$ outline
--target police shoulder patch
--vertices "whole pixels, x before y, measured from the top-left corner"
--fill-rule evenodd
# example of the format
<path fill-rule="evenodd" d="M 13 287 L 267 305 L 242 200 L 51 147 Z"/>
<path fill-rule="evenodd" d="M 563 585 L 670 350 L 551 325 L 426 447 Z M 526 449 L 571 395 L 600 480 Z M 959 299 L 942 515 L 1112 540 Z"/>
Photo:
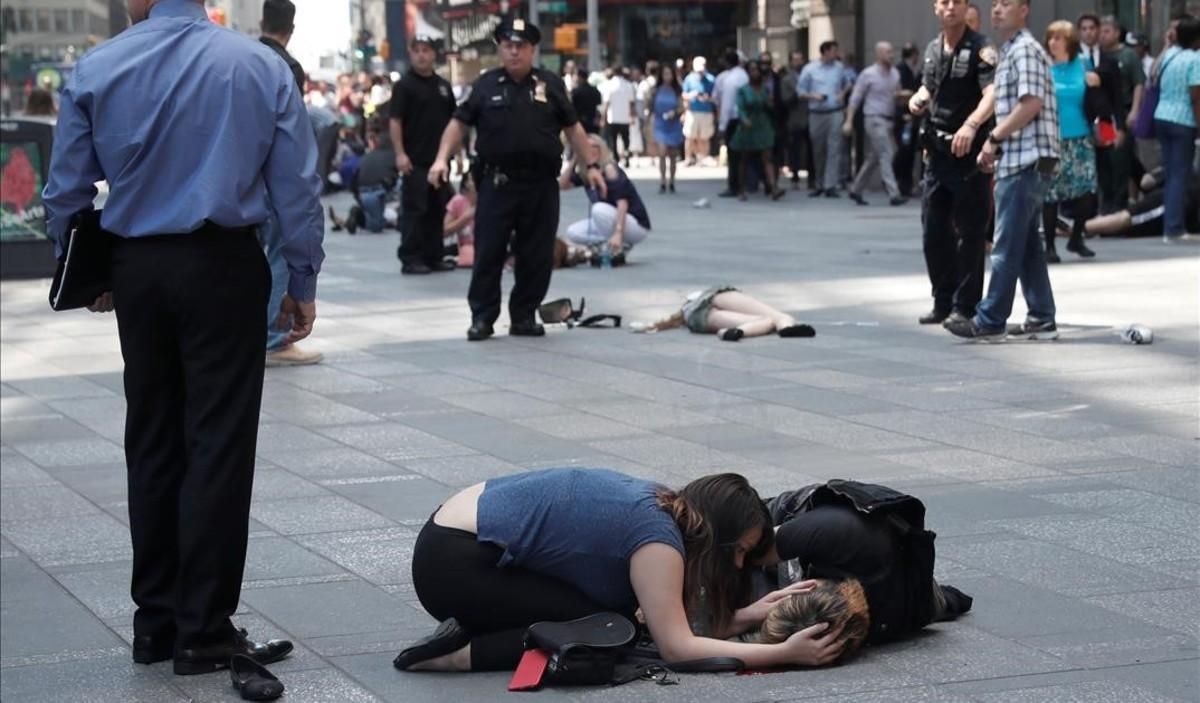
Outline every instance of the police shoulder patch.
<path fill-rule="evenodd" d="M 998 58 L 996 51 L 993 46 L 988 45 L 979 50 L 978 54 L 980 59 L 985 63 L 992 66 L 996 66 Z"/>

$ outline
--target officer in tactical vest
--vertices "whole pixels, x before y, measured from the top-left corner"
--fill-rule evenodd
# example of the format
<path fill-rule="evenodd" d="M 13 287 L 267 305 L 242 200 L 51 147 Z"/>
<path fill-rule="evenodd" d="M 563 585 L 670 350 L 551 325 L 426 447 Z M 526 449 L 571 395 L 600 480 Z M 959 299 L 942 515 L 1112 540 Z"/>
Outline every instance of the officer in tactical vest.
<path fill-rule="evenodd" d="M 923 247 L 934 300 L 932 311 L 918 319 L 921 324 L 939 324 L 951 318 L 971 319 L 982 296 L 984 243 L 991 209 L 990 176 L 979 171 L 975 160 L 993 126 L 993 76 L 998 59 L 996 51 L 985 37 L 966 26 L 967 0 L 934 0 L 934 6 L 943 30 L 928 46 L 924 55 L 922 85 L 909 101 L 909 110 L 915 115 L 928 114 L 922 138 L 926 162 L 923 208 Z"/>

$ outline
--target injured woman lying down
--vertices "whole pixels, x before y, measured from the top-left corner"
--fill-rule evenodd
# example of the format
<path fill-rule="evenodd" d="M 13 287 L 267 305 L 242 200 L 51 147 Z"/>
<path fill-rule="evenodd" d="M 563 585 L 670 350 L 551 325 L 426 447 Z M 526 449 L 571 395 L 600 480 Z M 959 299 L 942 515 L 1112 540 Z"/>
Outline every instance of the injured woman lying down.
<path fill-rule="evenodd" d="M 778 642 L 816 623 L 828 622 L 833 630 L 841 630 L 842 660 L 856 652 L 863 644 L 891 641 L 908 636 L 933 622 L 951 620 L 971 610 L 972 598 L 951 586 L 938 584 L 933 576 L 935 535 L 924 527 L 925 508 L 919 500 L 886 487 L 850 481 L 836 480 L 791 491 L 766 501 L 776 532 L 775 545 L 760 562 L 761 570 L 751 574 L 756 594 L 790 586 L 775 602 L 759 631 L 746 636 L 749 640 L 764 643 Z"/>

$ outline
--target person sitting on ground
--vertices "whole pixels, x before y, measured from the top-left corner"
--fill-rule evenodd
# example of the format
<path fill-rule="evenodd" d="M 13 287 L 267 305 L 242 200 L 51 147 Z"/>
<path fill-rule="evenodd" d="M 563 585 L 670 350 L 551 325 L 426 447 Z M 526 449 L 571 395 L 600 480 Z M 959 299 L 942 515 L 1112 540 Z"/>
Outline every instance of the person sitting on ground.
<path fill-rule="evenodd" d="M 867 642 L 889 641 L 906 636 L 933 622 L 953 620 L 972 609 L 973 599 L 952 586 L 938 584 L 933 576 L 935 535 L 924 528 L 924 507 L 918 499 L 883 486 L 847 481 L 832 481 L 785 493 L 766 501 L 776 532 L 775 543 L 760 562 L 766 576 L 751 593 L 802 583 L 815 583 L 817 587 L 780 599 L 765 620 L 760 642 L 788 634 L 787 626 L 802 627 L 806 620 L 796 614 L 831 609 L 847 612 L 845 617 L 832 617 L 831 624 L 847 621 L 842 636 L 864 629 Z M 858 644 L 847 641 L 846 651 L 852 651 Z"/>
<path fill-rule="evenodd" d="M 646 208 L 636 188 L 624 172 L 613 160 L 609 150 L 603 139 L 596 135 L 589 135 L 587 154 L 577 155 L 575 162 L 564 170 L 559 181 L 561 191 L 584 185 L 586 170 L 599 167 L 607 184 L 607 194 L 601 195 L 596 189 L 584 186 L 590 204 L 589 217 L 571 224 L 566 228 L 565 237 L 569 242 L 590 248 L 598 253 L 606 247 L 611 254 L 613 266 L 624 264 L 627 253 L 650 234 L 651 224 Z"/>
<path fill-rule="evenodd" d="M 447 500 L 426 523 L 417 538 L 412 557 L 413 586 L 422 606 L 441 623 L 432 635 L 400 652 L 393 666 L 406 671 L 512 671 L 524 653 L 524 633 L 534 622 L 571 620 L 609 610 L 633 620 L 638 607 L 662 656 L 668 663 L 714 657 L 735 657 L 752 667 L 828 664 L 840 655 L 839 632 L 819 623 L 774 644 L 752 644 L 725 640 L 760 626 L 772 602 L 765 598 L 739 609 L 743 565 L 770 550 L 773 534 L 765 505 L 744 477 L 733 473 L 701 477 L 678 491 L 610 470 L 561 468 L 504 476 L 467 488 Z M 696 636 L 691 623 L 695 622 L 712 637 Z"/>
<path fill-rule="evenodd" d="M 1163 169 L 1159 168 L 1143 176 L 1140 184 L 1144 195 L 1126 209 L 1092 218 L 1086 221 L 1084 228 L 1089 236 L 1162 237 L 1164 230 L 1165 202 L 1163 184 Z M 1184 197 L 1185 228 L 1191 232 L 1200 232 L 1200 172 L 1193 172 Z"/>
<path fill-rule="evenodd" d="M 776 333 L 781 337 L 815 337 L 815 330 L 809 325 L 797 323 L 794 318 L 759 301 L 733 287 L 725 286 L 715 286 L 690 294 L 679 312 L 650 324 L 635 323 L 630 327 L 636 332 L 649 333 L 686 326 L 691 332 L 699 334 L 715 334 L 723 341 L 738 341 L 744 337 L 753 337 Z"/>
<path fill-rule="evenodd" d="M 477 194 L 472 177 L 469 172 L 462 176 L 458 193 L 453 196 L 447 204 L 444 225 L 445 236 L 456 236 L 457 240 L 456 265 L 461 268 L 469 268 L 473 266 L 474 258 L 474 242 L 473 229 L 477 199 Z"/>
<path fill-rule="evenodd" d="M 385 214 L 386 206 L 394 197 L 398 174 L 395 165 L 395 155 L 386 131 L 379 130 L 368 133 L 369 151 L 359 159 L 358 166 L 351 178 L 349 186 L 356 202 L 350 209 L 345 222 L 338 219 L 331 205 L 328 212 L 337 232 L 343 225 L 348 233 L 354 236 L 360 226 L 373 233 L 382 233 L 385 227 L 395 227 L 397 223 L 387 221 Z"/>

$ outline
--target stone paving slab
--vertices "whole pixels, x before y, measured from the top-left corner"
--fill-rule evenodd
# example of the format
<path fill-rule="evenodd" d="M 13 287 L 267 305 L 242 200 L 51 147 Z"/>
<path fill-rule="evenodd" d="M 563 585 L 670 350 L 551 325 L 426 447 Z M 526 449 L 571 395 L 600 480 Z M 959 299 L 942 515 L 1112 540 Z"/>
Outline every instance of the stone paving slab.
<path fill-rule="evenodd" d="M 690 201 L 714 193 L 718 183 L 686 179 L 678 196 L 647 199 L 657 227 L 624 268 L 606 273 L 585 268 L 556 272 L 549 296 L 586 296 L 589 309 L 646 321 L 671 313 L 688 292 L 726 281 L 816 326 L 816 339 L 753 339 L 731 344 L 677 330 L 638 336 L 620 330 L 552 329 L 543 340 L 511 338 L 503 316 L 494 341 L 466 344 L 465 272 L 402 278 L 393 258 L 396 237 L 329 235 L 316 334 L 303 345 L 327 355 L 320 367 L 267 370 L 247 566 L 237 621 L 259 637 L 292 637 L 298 653 L 276 666 L 293 701 L 502 701 L 507 676 L 402 674 L 390 666 L 395 652 L 434 626 L 413 591 L 409 562 L 418 529 L 438 504 L 460 487 L 526 469 L 560 465 L 610 467 L 676 486 L 710 471 L 743 471 L 765 494 L 839 476 L 886 483 L 922 496 L 938 539 L 937 577 L 976 596 L 975 613 L 906 642 L 874 648 L 837 668 L 747 676 L 684 676 L 678 685 L 547 691 L 535 695 L 543 701 L 813 701 L 975 703 L 1010 701 L 1193 701 L 1200 686 L 1200 418 L 1195 246 L 1164 247 L 1152 240 L 1095 242 L 1098 258 L 1051 268 L 1063 339 L 1053 344 L 970 345 L 914 322 L 929 307 L 916 208 L 849 208 L 844 203 L 798 197 L 692 209 Z M 121 361 L 112 317 L 47 311 L 44 281 L 0 283 L 0 699 L 19 701 L 235 701 L 226 676 L 173 677 L 168 663 L 142 668 L 128 662 L 131 623 Z M 1153 346 L 1123 346 L 1115 331 L 1135 320 L 1156 329 Z M 584 211 L 580 194 L 564 196 L 564 222 Z M 340 212 L 349 201 L 341 194 L 328 199 Z"/>

